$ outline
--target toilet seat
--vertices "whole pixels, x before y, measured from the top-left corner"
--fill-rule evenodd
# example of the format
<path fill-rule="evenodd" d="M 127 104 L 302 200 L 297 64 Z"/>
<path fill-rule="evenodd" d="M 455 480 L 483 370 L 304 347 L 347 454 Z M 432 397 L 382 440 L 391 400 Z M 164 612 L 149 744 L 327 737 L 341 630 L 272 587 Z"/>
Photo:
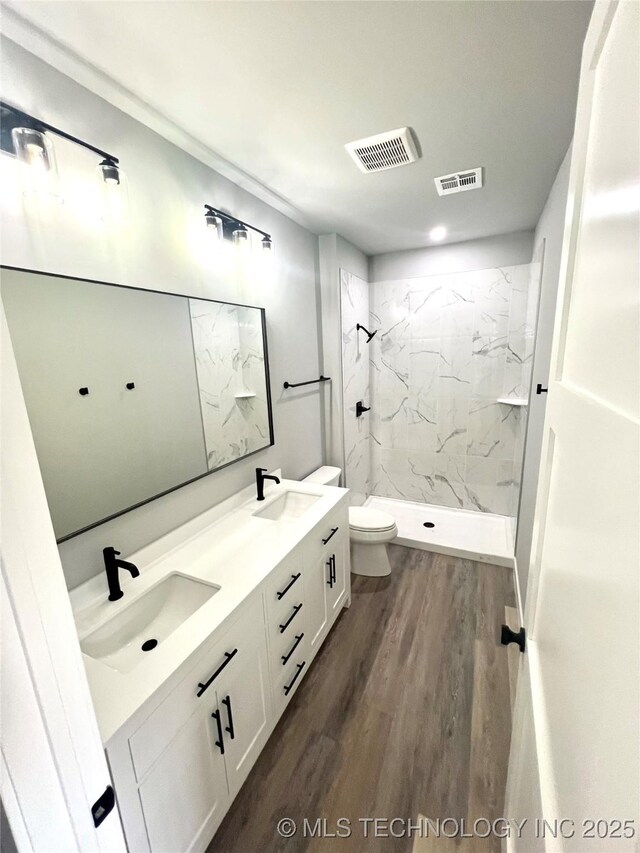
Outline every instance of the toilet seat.
<path fill-rule="evenodd" d="M 394 518 L 388 513 L 368 507 L 349 507 L 349 526 L 352 531 L 356 531 L 362 533 L 381 533 L 393 530 L 396 526 Z"/>

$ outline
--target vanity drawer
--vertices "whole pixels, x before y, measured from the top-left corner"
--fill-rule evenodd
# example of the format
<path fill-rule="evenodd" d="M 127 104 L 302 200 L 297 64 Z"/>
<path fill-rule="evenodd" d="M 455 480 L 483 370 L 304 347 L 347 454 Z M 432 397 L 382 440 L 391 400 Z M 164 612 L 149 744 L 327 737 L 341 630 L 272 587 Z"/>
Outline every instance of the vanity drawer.
<path fill-rule="evenodd" d="M 321 555 L 332 553 L 349 534 L 348 513 L 348 507 L 344 505 L 332 513 L 318 525 L 314 529 L 308 537 L 305 555 L 306 564 L 311 565 L 317 561 Z"/>
<path fill-rule="evenodd" d="M 271 659 L 277 665 L 280 656 L 284 655 L 296 636 L 302 632 L 306 632 L 308 620 L 306 604 L 302 595 L 287 605 L 280 618 L 272 623 L 268 628 Z"/>
<path fill-rule="evenodd" d="M 304 637 L 291 648 L 285 663 L 283 664 L 282 660 L 278 660 L 278 670 L 274 671 L 272 675 L 274 708 L 278 717 L 290 700 L 304 678 L 310 666 L 310 647 L 307 633 L 305 632 Z"/>
<path fill-rule="evenodd" d="M 234 666 L 246 656 L 257 656 L 257 645 L 264 645 L 264 618 L 261 598 L 256 598 L 243 612 L 230 628 L 225 632 L 156 709 L 147 718 L 128 740 L 136 777 L 140 781 L 177 733 L 194 713 L 209 715 L 216 706 L 216 686 L 223 673 L 227 676 Z"/>
<path fill-rule="evenodd" d="M 303 550 L 299 548 L 282 562 L 273 573 L 266 584 L 265 595 L 267 606 L 267 620 L 270 625 L 279 621 L 290 608 L 295 599 L 302 600 L 303 596 Z"/>

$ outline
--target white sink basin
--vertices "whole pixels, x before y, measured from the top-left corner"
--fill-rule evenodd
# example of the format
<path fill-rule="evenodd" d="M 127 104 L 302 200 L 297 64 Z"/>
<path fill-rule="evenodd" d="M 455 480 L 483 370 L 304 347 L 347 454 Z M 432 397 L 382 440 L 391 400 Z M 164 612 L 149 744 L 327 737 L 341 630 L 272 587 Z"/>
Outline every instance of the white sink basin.
<path fill-rule="evenodd" d="M 121 672 L 127 672 L 133 669 L 194 613 L 221 589 L 217 585 L 209 584 L 181 574 L 173 573 L 141 595 L 111 619 L 81 640 L 82 652 Z"/>
<path fill-rule="evenodd" d="M 320 499 L 320 496 L 291 490 L 287 490 L 277 498 L 263 508 L 254 512 L 253 515 L 258 517 L 265 518 L 272 520 L 287 520 L 299 518 L 315 503 Z"/>

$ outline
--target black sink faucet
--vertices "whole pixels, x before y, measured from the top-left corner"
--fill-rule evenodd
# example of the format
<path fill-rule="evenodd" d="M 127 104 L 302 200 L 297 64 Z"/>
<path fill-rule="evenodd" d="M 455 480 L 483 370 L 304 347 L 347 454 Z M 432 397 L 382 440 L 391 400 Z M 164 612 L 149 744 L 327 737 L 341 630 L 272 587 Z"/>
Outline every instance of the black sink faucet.
<path fill-rule="evenodd" d="M 114 601 L 119 600 L 124 594 L 120 588 L 119 577 L 119 569 L 124 569 L 130 572 L 131 576 L 135 578 L 139 576 L 139 569 L 132 563 L 118 559 L 120 552 L 111 546 L 103 549 L 104 560 L 109 590 L 109 600 Z"/>
<path fill-rule="evenodd" d="M 267 469 L 257 468 L 256 471 L 257 500 L 261 501 L 265 499 L 264 494 L 264 480 L 272 480 L 278 485 L 280 482 L 279 478 L 273 475 L 266 474 Z"/>

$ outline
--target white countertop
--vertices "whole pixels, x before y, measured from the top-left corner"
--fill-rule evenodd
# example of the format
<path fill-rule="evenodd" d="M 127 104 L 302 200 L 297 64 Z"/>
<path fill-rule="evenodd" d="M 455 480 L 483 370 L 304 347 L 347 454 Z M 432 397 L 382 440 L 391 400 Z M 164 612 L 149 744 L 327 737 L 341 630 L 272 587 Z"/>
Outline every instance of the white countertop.
<path fill-rule="evenodd" d="M 83 655 L 101 735 L 105 744 L 132 715 L 223 625 L 281 561 L 347 494 L 347 489 L 282 479 L 280 485 L 267 481 L 265 485 L 265 502 L 256 502 L 254 484 L 137 552 L 122 558 L 134 562 L 141 574 L 133 580 L 125 570 L 119 573 L 124 597 L 116 602 L 109 602 L 106 576 L 104 572 L 71 591 L 71 601 L 79 636 L 81 640 L 171 573 L 178 572 L 220 586 L 220 590 L 181 625 L 131 671 L 120 672 L 96 659 Z M 267 506 L 286 489 L 321 496 L 300 518 L 276 521 L 255 517 L 252 513 Z"/>

